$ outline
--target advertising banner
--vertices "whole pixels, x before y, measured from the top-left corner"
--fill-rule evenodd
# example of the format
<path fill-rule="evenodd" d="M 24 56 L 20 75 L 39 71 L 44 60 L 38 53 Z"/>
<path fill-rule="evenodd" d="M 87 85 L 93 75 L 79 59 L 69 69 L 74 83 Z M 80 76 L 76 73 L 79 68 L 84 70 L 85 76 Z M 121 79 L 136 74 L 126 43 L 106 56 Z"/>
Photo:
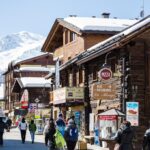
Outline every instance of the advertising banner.
<path fill-rule="evenodd" d="M 137 102 L 126 102 L 126 120 L 131 122 L 131 125 L 134 126 L 138 126 L 139 124 L 139 103 Z"/>

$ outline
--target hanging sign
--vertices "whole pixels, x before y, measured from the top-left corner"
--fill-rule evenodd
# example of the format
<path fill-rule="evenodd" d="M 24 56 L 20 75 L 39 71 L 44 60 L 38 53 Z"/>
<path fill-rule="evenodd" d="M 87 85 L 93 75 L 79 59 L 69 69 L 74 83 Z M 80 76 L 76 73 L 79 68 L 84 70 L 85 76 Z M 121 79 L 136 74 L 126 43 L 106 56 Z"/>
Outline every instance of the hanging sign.
<path fill-rule="evenodd" d="M 112 72 L 110 68 L 104 67 L 106 68 L 102 68 L 98 73 L 99 78 L 103 80 L 108 80 L 112 78 Z"/>
<path fill-rule="evenodd" d="M 139 124 L 139 103 L 137 102 L 126 102 L 126 120 L 132 123 L 130 124 L 133 126 L 138 126 Z"/>
<path fill-rule="evenodd" d="M 21 103 L 21 108 L 23 109 L 27 109 L 28 108 L 28 104 L 29 94 L 27 89 L 25 89 L 23 93 L 20 101 Z"/>
<path fill-rule="evenodd" d="M 99 119 L 102 120 L 112 120 L 110 121 L 114 120 L 117 120 L 117 116 L 115 115 L 106 115 L 102 116 L 99 116 Z"/>

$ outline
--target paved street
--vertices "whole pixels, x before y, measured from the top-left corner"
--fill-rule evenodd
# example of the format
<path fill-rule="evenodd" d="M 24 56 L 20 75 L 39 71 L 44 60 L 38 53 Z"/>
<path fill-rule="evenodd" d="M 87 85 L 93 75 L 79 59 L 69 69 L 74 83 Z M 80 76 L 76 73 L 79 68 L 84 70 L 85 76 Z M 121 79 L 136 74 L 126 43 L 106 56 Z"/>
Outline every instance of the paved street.
<path fill-rule="evenodd" d="M 22 144 L 19 130 L 18 128 L 14 128 L 16 129 L 11 129 L 11 131 L 9 132 L 5 132 L 4 135 L 4 146 L 0 148 L 2 150 L 34 150 L 32 149 L 39 150 L 47 150 L 47 149 L 44 144 L 44 136 L 42 135 L 36 135 L 35 139 L 35 143 L 33 144 L 31 144 L 31 140 L 29 132 L 27 132 L 26 141 L 26 143 L 24 144 Z"/>
<path fill-rule="evenodd" d="M 31 140 L 29 132 L 27 132 L 26 139 L 26 140 L 25 144 L 22 144 L 21 139 L 20 133 L 18 128 L 14 128 L 13 130 L 12 128 L 10 132 L 5 132 L 4 135 L 4 146 L 2 147 L 0 147 L 1 150 L 49 150 L 47 149 L 49 148 L 45 147 L 44 142 L 44 136 L 42 135 L 36 135 L 35 138 L 35 143 L 33 144 L 32 145 Z M 89 145 L 88 143 L 88 150 L 106 150 L 108 149 L 98 147 L 93 145 Z"/>

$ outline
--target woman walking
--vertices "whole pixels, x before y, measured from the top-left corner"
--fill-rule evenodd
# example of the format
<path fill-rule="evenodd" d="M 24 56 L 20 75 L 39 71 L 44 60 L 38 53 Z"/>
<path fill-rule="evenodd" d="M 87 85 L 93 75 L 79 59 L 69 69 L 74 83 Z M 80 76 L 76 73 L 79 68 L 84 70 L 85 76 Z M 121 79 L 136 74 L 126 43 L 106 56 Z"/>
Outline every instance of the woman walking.
<path fill-rule="evenodd" d="M 36 128 L 36 124 L 35 126 L 34 120 L 31 120 L 30 124 L 29 125 L 29 129 L 31 137 L 32 143 L 33 145 L 34 141 Z"/>
<path fill-rule="evenodd" d="M 22 143 L 25 143 L 26 132 L 27 128 L 27 124 L 24 117 L 23 119 L 22 117 L 22 121 L 19 123 L 19 127 L 21 134 Z"/>

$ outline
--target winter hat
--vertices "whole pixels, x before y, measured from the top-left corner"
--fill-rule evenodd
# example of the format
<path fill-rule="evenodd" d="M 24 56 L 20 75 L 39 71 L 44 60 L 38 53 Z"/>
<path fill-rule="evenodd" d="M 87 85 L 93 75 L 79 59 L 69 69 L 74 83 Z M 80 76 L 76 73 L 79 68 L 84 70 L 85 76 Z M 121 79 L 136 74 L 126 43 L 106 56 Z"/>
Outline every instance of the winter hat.
<path fill-rule="evenodd" d="M 70 125 L 76 124 L 75 123 L 71 118 L 68 122 L 69 126 Z"/>

